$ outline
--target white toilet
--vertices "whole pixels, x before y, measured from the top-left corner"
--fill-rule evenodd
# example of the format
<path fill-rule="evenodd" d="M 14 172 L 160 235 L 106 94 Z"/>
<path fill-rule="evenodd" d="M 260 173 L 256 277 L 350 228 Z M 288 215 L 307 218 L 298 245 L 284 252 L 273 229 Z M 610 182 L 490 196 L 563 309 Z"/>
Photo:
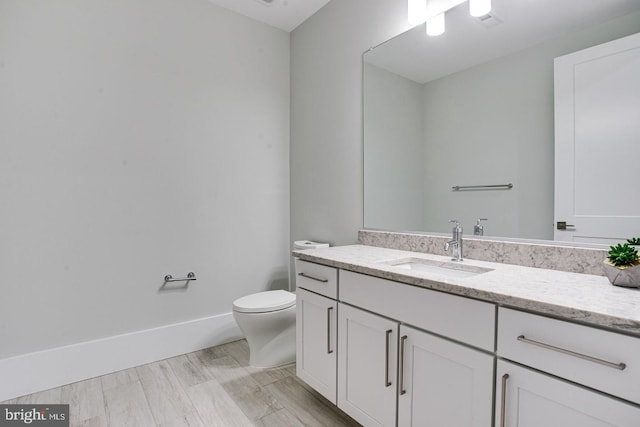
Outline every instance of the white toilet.
<path fill-rule="evenodd" d="M 294 293 L 283 290 L 274 290 L 252 294 L 235 300 L 233 304 L 233 315 L 240 329 L 244 334 L 249 346 L 250 354 L 250 365 L 254 367 L 265 368 L 278 366 L 294 362 L 296 357 L 296 333 L 295 329 L 296 311 L 296 297 Z M 305 240 L 294 242 L 294 249 L 313 249 L 326 247 L 330 245 Z"/>
<path fill-rule="evenodd" d="M 296 346 L 295 341 L 296 297 L 293 293 L 282 290 L 275 290 L 252 294 L 238 299 L 233 304 L 233 315 L 240 329 L 244 334 L 249 345 L 250 355 L 250 365 L 254 367 L 265 368 L 283 365 L 295 361 Z"/>

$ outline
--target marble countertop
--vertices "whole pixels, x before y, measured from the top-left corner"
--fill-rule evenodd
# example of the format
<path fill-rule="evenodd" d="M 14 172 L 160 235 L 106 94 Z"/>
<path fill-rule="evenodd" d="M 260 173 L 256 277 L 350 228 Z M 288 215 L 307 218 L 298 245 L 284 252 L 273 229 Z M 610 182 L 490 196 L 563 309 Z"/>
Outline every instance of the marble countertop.
<path fill-rule="evenodd" d="M 294 251 L 293 255 L 304 260 L 417 286 L 554 316 L 630 334 L 640 337 L 640 290 L 612 286 L 606 277 L 468 259 L 463 260 L 464 265 L 491 269 L 491 271 L 469 277 L 456 279 L 415 270 L 405 270 L 386 263 L 407 258 L 415 258 L 449 263 L 451 257 L 361 245 L 351 245 L 317 249 Z"/>

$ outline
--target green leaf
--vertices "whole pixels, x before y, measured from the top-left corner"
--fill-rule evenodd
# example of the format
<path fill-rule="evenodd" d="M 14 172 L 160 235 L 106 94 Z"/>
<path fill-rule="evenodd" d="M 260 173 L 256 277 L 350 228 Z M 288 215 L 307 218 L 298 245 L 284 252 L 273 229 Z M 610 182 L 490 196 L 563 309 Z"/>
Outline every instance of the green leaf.
<path fill-rule="evenodd" d="M 610 247 L 608 254 L 608 258 L 611 263 L 617 266 L 627 265 L 635 262 L 638 258 L 638 252 L 636 248 L 626 243 L 622 244 L 618 244 Z"/>

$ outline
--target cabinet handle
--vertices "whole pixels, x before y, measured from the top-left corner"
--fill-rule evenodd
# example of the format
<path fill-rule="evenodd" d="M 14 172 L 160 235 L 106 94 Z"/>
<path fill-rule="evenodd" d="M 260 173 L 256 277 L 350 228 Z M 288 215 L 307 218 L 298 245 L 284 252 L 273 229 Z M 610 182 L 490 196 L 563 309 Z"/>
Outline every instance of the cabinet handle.
<path fill-rule="evenodd" d="M 505 373 L 502 377 L 501 391 L 501 395 L 500 418 L 500 427 L 504 427 L 505 425 L 505 421 L 506 399 L 506 391 L 507 381 L 510 375 Z"/>
<path fill-rule="evenodd" d="M 331 315 L 333 308 L 334 307 L 329 307 L 327 310 L 327 354 L 329 354 L 333 353 L 333 351 L 331 347 Z"/>
<path fill-rule="evenodd" d="M 527 338 L 523 335 L 517 337 L 518 342 L 519 341 L 561 353 L 599 364 L 612 368 L 619 370 L 623 370 L 627 367 L 625 363 L 615 363 L 604 360 L 569 350 Z"/>
<path fill-rule="evenodd" d="M 298 273 L 298 275 L 312 280 L 324 283 L 328 283 L 328 279 L 321 278 L 315 277 L 311 275 L 301 272 L 302 273 Z"/>
<path fill-rule="evenodd" d="M 392 383 L 389 379 L 389 370 L 390 348 L 390 337 L 393 331 L 394 330 L 390 329 L 386 331 L 385 356 L 385 387 L 388 387 L 392 385 Z"/>
<path fill-rule="evenodd" d="M 405 348 L 405 344 L 408 337 L 407 335 L 401 337 L 400 350 L 400 366 L 399 370 L 400 380 L 400 395 L 402 395 L 406 394 L 406 390 L 404 388 L 404 366 Z"/>

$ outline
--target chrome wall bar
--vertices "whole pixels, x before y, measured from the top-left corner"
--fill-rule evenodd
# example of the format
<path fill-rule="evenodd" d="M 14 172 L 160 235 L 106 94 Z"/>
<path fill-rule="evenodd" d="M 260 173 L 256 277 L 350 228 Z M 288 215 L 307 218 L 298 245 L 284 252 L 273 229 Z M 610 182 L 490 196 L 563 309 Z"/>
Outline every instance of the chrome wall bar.
<path fill-rule="evenodd" d="M 460 186 L 453 186 L 452 189 L 453 191 L 474 190 L 489 190 L 494 189 L 507 190 L 513 188 L 512 182 L 507 184 L 487 185 L 482 185 Z"/>
<path fill-rule="evenodd" d="M 164 277 L 164 281 L 167 282 L 186 281 L 192 281 L 197 280 L 195 273 L 191 272 L 187 274 L 187 277 L 181 278 L 173 278 L 172 275 L 167 275 Z"/>

